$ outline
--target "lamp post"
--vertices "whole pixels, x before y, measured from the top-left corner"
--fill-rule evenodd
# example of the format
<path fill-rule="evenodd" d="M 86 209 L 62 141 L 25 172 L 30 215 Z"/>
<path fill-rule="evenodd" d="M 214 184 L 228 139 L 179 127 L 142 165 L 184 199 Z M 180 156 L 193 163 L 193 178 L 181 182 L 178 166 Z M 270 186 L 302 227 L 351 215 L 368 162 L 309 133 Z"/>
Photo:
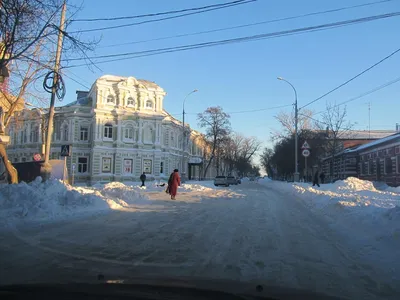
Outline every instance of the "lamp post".
<path fill-rule="evenodd" d="M 182 159 L 181 163 L 182 171 L 181 169 L 182 181 L 184 182 L 185 180 L 184 160 L 185 158 L 185 140 L 186 142 L 185 133 L 185 103 L 188 97 L 192 94 L 199 91 L 196 89 L 187 94 L 185 98 L 184 97 L 183 106 L 183 117 L 182 136 Z"/>
<path fill-rule="evenodd" d="M 298 109 L 297 92 L 295 88 L 290 82 L 285 79 L 281 77 L 277 77 L 277 79 L 285 82 L 291 86 L 294 92 L 295 96 L 295 104 L 294 102 L 295 108 L 295 166 L 294 181 L 297 182 L 299 181 L 298 162 Z"/>

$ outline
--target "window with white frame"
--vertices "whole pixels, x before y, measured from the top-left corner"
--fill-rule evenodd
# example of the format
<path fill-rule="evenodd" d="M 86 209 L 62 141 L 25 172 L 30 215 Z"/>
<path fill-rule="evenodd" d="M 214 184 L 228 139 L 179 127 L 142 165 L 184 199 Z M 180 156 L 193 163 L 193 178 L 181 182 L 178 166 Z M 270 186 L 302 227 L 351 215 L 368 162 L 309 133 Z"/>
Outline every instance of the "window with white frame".
<path fill-rule="evenodd" d="M 367 175 L 368 174 L 367 169 L 367 164 L 366 162 L 362 162 L 361 165 L 361 172 L 363 175 Z"/>
<path fill-rule="evenodd" d="M 23 132 L 22 144 L 23 143 L 27 143 L 28 138 L 27 131 L 27 127 L 24 127 Z"/>
<path fill-rule="evenodd" d="M 386 157 L 384 161 L 384 166 L 385 174 L 392 174 L 392 159 L 390 157 Z"/>
<path fill-rule="evenodd" d="M 153 137 L 154 131 L 152 127 L 148 126 L 144 128 L 144 133 L 143 142 L 146 143 L 153 143 Z"/>
<path fill-rule="evenodd" d="M 68 141 L 69 139 L 69 126 L 66 124 L 64 124 L 62 131 L 62 140 L 64 141 Z"/>
<path fill-rule="evenodd" d="M 113 128 L 112 124 L 108 123 L 104 125 L 104 138 L 111 139 L 113 138 Z"/>
<path fill-rule="evenodd" d="M 134 98 L 130 97 L 127 99 L 127 106 L 135 106 L 135 102 Z"/>
<path fill-rule="evenodd" d="M 83 126 L 80 126 L 80 141 L 88 141 L 89 137 L 89 126 L 85 125 L 81 125 Z"/>
<path fill-rule="evenodd" d="M 368 165 L 368 171 L 369 175 L 373 175 L 374 173 L 374 164 L 373 160 L 369 160 Z"/>
<path fill-rule="evenodd" d="M 153 102 L 151 100 L 147 100 L 146 103 L 146 108 L 148 109 L 152 109 L 153 107 Z"/>
<path fill-rule="evenodd" d="M 108 95 L 107 98 L 107 104 L 115 104 L 115 99 L 113 95 Z"/>
<path fill-rule="evenodd" d="M 124 129 L 124 139 L 127 140 L 133 141 L 134 137 L 134 130 L 133 126 L 129 124 L 130 125 L 126 125 Z"/>
<path fill-rule="evenodd" d="M 87 173 L 88 171 L 88 157 L 78 157 L 78 173 Z"/>
<path fill-rule="evenodd" d="M 103 173 L 107 173 L 111 172 L 111 158 L 109 157 L 103 157 L 102 160 L 102 171 Z"/>
<path fill-rule="evenodd" d="M 132 174 L 133 170 L 133 160 L 131 159 L 124 159 L 123 166 L 123 173 L 127 175 Z"/>
<path fill-rule="evenodd" d="M 31 142 L 36 143 L 39 141 L 39 126 L 35 125 L 33 127 L 32 125 L 31 132 Z"/>

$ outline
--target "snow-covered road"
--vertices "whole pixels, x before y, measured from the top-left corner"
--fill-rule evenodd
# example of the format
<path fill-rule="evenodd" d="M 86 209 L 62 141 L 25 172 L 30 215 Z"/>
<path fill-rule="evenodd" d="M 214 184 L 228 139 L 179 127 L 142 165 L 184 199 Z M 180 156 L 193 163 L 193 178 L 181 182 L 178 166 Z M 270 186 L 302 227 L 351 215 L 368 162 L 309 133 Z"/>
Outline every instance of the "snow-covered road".
<path fill-rule="evenodd" d="M 86 280 L 93 279 L 100 273 L 111 279 L 126 279 L 134 275 L 186 276 L 247 281 L 265 285 L 294 287 L 357 299 L 397 299 L 400 292 L 400 282 L 396 272 L 398 249 L 393 254 L 393 270 L 384 269 L 354 243 L 346 235 L 330 226 L 321 215 L 316 215 L 295 197 L 287 197 L 270 186 L 249 182 L 241 185 L 217 190 L 189 191 L 180 194 L 177 201 L 168 201 L 165 193 L 156 191 L 146 194 L 152 200 L 148 204 L 140 203 L 124 210 L 114 210 L 103 214 L 57 222 L 20 224 L 0 231 L 0 257 L 4 272 L 0 272 L 0 283 Z"/>

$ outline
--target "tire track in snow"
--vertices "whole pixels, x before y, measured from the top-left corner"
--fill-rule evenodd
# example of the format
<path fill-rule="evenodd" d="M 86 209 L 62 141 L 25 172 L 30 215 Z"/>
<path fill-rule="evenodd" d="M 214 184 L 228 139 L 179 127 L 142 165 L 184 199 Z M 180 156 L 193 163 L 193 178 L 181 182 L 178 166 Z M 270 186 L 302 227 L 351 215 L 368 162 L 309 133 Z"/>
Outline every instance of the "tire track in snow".
<path fill-rule="evenodd" d="M 313 212 L 304 204 L 302 200 L 294 195 L 289 195 L 275 189 L 271 187 L 281 198 L 284 202 L 290 196 L 293 200 L 291 204 L 299 212 L 303 212 L 304 219 L 297 222 L 299 229 L 303 227 L 303 231 L 308 231 L 313 240 L 317 241 L 314 247 L 322 247 L 325 242 L 325 247 L 319 249 L 319 254 L 322 255 L 321 262 L 327 272 L 332 268 L 336 271 L 327 273 L 321 277 L 333 279 L 339 275 L 340 277 L 335 280 L 334 286 L 328 286 L 327 289 L 335 291 L 341 290 L 350 292 L 352 297 L 370 299 L 392 296 L 399 293 L 396 289 L 397 284 L 389 285 L 390 280 L 387 276 L 384 284 L 383 279 L 385 276 L 379 271 L 379 266 L 370 266 L 366 267 L 366 262 L 360 259 L 361 255 L 359 253 L 360 249 L 355 245 L 350 244 L 347 240 L 336 231 L 328 225 L 321 215 L 317 215 Z M 313 248 L 308 243 L 305 248 L 303 243 L 303 249 L 300 249 L 308 258 L 307 251 Z M 315 226 L 303 226 L 309 223 L 309 220 L 313 220 Z M 309 262 L 311 268 L 315 267 L 316 263 Z M 316 282 L 321 282 L 321 278 L 316 278 Z M 334 284 L 331 279 L 330 285 Z M 399 298 L 396 295 L 394 299 Z M 300 276 L 299 278 L 304 279 Z"/>

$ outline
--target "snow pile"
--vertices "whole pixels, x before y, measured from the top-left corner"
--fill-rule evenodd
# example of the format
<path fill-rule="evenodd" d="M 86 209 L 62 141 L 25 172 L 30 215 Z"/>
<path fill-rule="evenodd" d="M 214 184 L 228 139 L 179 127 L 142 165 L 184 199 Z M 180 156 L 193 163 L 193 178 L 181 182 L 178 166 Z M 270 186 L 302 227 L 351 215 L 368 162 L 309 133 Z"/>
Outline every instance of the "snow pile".
<path fill-rule="evenodd" d="M 265 177 L 261 178 L 257 181 L 260 183 L 264 183 L 271 182 L 271 179 L 268 177 Z"/>
<path fill-rule="evenodd" d="M 122 183 L 118 182 L 112 182 L 105 185 L 102 189 L 102 194 L 108 199 L 112 199 L 116 203 L 124 207 L 128 207 L 129 205 L 138 203 L 138 199 L 139 200 L 147 199 L 139 191 L 132 186 L 128 186 Z"/>
<path fill-rule="evenodd" d="M 16 185 L 4 185 L 0 187 L 0 216 L 4 218 L 52 219 L 64 215 L 71 215 L 78 211 L 98 211 L 110 209 L 109 203 L 98 193 L 83 193 L 68 186 L 57 180 L 50 180 L 43 183 L 39 176 L 36 180 L 28 184 L 23 182 Z"/>
<path fill-rule="evenodd" d="M 0 186 L 0 218 L 9 220 L 16 219 L 38 219 L 42 220 L 47 219 L 61 219 L 65 217 L 71 217 L 78 214 L 102 212 L 114 209 L 122 210 L 140 202 L 147 201 L 145 196 L 141 195 L 138 191 L 131 187 L 117 182 L 113 182 L 105 185 L 88 188 L 82 187 L 73 187 L 64 184 L 58 180 L 50 180 L 43 182 L 39 176 L 36 180 L 28 184 L 23 182 L 16 185 L 4 185 Z"/>
<path fill-rule="evenodd" d="M 179 187 L 179 191 L 186 192 L 194 191 L 198 192 L 205 191 L 210 191 L 215 190 L 215 187 L 213 182 L 212 181 L 208 181 L 194 182 L 190 181 L 190 183 L 185 183 L 180 185 L 182 186 Z"/>
<path fill-rule="evenodd" d="M 371 182 L 351 177 L 345 180 L 336 182 L 332 184 L 324 184 L 319 187 L 315 187 L 306 183 L 289 183 L 273 181 L 261 181 L 259 182 L 273 188 L 300 198 L 304 201 L 304 203 L 314 211 L 325 216 L 331 223 L 348 229 L 357 230 L 370 237 L 373 237 L 378 240 L 385 239 L 396 239 L 400 238 L 400 193 L 396 193 L 377 190 Z"/>

